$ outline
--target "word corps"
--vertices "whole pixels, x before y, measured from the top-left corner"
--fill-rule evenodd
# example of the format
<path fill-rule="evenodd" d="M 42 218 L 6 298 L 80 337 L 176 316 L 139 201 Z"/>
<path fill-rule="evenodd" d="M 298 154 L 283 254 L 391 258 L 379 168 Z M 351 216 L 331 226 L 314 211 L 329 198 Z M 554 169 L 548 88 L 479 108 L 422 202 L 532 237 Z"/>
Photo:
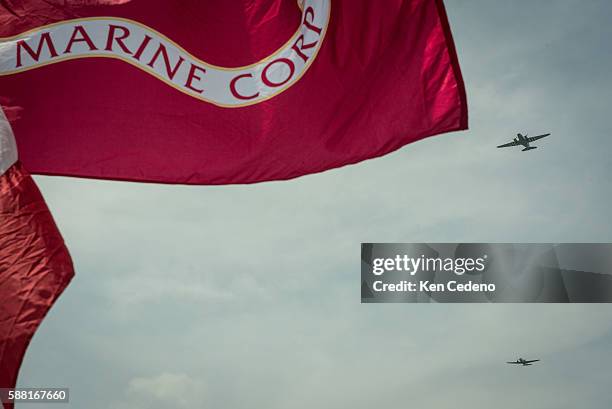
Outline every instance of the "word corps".
<path fill-rule="evenodd" d="M 246 67 L 226 68 L 213 65 L 200 60 L 164 35 L 136 21 L 113 17 L 97 17 L 69 20 L 38 28 L 11 38 L 0 38 L 0 75 L 10 75 L 51 64 L 73 59 L 93 57 L 103 57 L 119 59 L 148 73 L 185 94 L 219 106 L 236 107 L 254 104 L 270 98 L 285 90 L 298 81 L 316 57 L 324 38 L 330 15 L 330 0 L 306 0 L 302 6 L 302 16 L 301 23 L 294 35 L 276 52 L 260 61 Z"/>

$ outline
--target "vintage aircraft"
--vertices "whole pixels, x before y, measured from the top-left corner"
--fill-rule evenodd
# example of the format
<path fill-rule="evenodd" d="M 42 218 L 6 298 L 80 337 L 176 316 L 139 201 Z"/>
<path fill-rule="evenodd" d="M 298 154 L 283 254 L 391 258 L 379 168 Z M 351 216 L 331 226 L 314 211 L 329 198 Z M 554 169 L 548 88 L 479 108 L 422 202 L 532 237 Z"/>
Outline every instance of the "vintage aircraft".
<path fill-rule="evenodd" d="M 517 361 L 511 362 L 506 362 L 509 364 L 516 364 L 524 366 L 530 366 L 534 362 L 540 361 L 539 359 L 533 360 L 526 360 L 522 358 L 518 358 Z"/>
<path fill-rule="evenodd" d="M 526 151 L 538 148 L 534 146 L 530 146 L 530 142 L 543 138 L 550 135 L 550 133 L 531 137 L 527 137 L 527 135 L 523 135 L 518 133 L 516 138 L 511 142 L 498 146 L 496 147 L 499 148 L 522 145 L 525 148 L 521 151 Z"/>

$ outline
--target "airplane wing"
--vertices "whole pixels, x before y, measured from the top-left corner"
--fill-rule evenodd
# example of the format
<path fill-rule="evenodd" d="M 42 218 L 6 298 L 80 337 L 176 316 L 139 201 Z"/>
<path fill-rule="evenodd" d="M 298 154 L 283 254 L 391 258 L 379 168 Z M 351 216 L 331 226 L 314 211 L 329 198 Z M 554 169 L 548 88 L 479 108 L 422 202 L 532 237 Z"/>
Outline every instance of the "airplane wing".
<path fill-rule="evenodd" d="M 512 142 L 497 146 L 497 148 L 501 148 L 506 147 L 516 146 L 520 145 L 520 143 L 513 141 Z"/>
<path fill-rule="evenodd" d="M 509 364 L 522 364 L 522 363 L 517 361 L 515 362 L 506 362 Z"/>
<path fill-rule="evenodd" d="M 540 361 L 541 360 L 537 359 L 535 360 L 528 360 L 524 362 L 527 364 Z"/>
<path fill-rule="evenodd" d="M 539 139 L 543 138 L 550 135 L 550 133 L 546 134 L 531 137 L 527 138 L 528 142 L 532 142 Z"/>

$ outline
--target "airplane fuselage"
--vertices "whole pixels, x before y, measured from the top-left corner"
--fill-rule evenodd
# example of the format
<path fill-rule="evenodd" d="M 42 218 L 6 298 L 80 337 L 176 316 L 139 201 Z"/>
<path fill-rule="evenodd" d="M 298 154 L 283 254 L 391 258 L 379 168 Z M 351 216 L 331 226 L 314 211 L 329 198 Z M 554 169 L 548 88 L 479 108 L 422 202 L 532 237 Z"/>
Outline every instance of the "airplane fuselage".
<path fill-rule="evenodd" d="M 511 362 L 517 364 L 524 366 L 531 366 L 533 362 L 537 362 L 539 360 L 526 360 L 522 358 L 518 358 L 515 362 Z"/>
<path fill-rule="evenodd" d="M 517 138 L 514 139 L 514 141 L 524 146 L 524 149 L 521 151 L 526 151 L 538 148 L 536 147 L 532 147 L 526 137 L 519 133 L 517 134 Z"/>

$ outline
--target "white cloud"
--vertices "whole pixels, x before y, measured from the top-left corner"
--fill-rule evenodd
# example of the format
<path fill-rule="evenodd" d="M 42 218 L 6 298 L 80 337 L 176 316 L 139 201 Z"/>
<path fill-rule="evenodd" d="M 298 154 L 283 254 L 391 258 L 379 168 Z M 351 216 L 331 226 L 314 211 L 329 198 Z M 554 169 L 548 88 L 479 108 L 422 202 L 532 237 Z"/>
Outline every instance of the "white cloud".
<path fill-rule="evenodd" d="M 189 409 L 206 406 L 206 385 L 202 380 L 194 379 L 184 374 L 167 373 L 163 373 L 159 375 L 151 377 L 140 377 L 132 379 L 129 383 L 122 400 L 111 405 L 108 409 L 166 409 L 170 408 L 177 409 Z"/>

